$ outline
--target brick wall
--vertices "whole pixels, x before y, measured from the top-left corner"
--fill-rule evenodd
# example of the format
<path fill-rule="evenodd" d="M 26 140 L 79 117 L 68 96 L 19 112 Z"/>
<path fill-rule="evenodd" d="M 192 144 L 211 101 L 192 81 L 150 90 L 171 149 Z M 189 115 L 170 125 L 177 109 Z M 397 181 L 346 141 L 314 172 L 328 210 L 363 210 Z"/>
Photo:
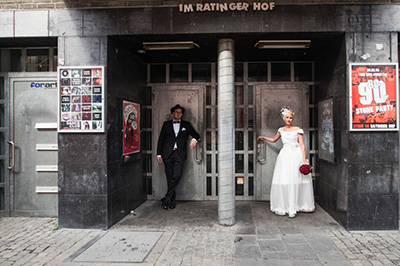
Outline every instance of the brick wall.
<path fill-rule="evenodd" d="M 10 10 L 17 9 L 21 10 L 26 9 L 74 9 L 113 8 L 158 7 L 174 7 L 181 3 L 214 2 L 275 2 L 276 5 L 300 5 L 323 4 L 400 4 L 400 0 L 274 0 L 256 0 L 252 1 L 246 0 L 200 0 L 196 1 L 190 0 L 165 0 L 167 1 L 159 0 L 112 0 L 114 1 L 106 0 L 30 0 L 18 0 L 14 1 L 8 0 L 0 0 L 0 9 L 6 9 Z"/>

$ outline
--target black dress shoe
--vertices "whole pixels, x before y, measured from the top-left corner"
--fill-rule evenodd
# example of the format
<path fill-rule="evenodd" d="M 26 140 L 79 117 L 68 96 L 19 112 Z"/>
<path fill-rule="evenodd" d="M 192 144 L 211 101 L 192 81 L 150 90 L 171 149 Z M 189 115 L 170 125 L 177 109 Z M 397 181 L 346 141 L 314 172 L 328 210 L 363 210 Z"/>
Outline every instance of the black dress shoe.
<path fill-rule="evenodd" d="M 171 209 L 175 209 L 176 208 L 176 204 L 174 203 L 175 204 L 170 204 L 169 208 Z"/>
<path fill-rule="evenodd" d="M 166 210 L 168 210 L 168 205 L 163 205 L 163 209 Z"/>

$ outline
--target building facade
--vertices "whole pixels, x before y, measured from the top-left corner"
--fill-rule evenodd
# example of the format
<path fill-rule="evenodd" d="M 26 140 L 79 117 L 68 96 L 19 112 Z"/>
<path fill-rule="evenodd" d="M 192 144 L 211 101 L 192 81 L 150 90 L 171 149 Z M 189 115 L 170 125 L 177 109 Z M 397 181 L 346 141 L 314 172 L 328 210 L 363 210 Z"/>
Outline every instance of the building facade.
<path fill-rule="evenodd" d="M 218 200 L 220 215 L 234 223 L 234 200 L 268 201 L 274 163 L 281 144 L 269 144 L 255 141 L 258 135 L 274 135 L 282 122 L 278 112 L 282 106 L 291 106 L 296 112 L 295 123 L 305 129 L 307 152 L 313 168 L 315 201 L 347 229 L 399 229 L 399 135 L 396 114 L 393 128 L 386 128 L 357 130 L 354 124 L 368 123 L 356 119 L 358 106 L 352 105 L 353 65 L 375 70 L 388 65 L 397 74 L 399 18 L 400 6 L 397 1 L 215 1 L 205 2 L 183 1 L 65 1 L 0 2 L 0 33 L 1 135 L 1 215 L 58 216 L 60 227 L 107 228 L 116 223 L 146 200 L 159 200 L 165 192 L 165 179 L 162 166 L 155 161 L 157 138 L 163 121 L 170 117 L 169 108 L 178 103 L 188 109 L 184 117 L 191 122 L 203 138 L 196 150 L 190 151 L 179 190 L 179 200 Z M 101 132 L 66 132 L 60 129 L 63 112 L 60 91 L 60 69 L 103 69 L 103 96 L 100 100 L 104 124 Z M 140 151 L 124 154 L 124 101 L 140 105 Z M 397 99 L 387 104 L 375 104 L 396 110 Z M 232 72 L 229 78 L 220 78 L 227 66 Z M 223 63 L 225 50 L 229 55 L 228 66 Z M 380 124 L 375 120 L 367 125 Z"/>

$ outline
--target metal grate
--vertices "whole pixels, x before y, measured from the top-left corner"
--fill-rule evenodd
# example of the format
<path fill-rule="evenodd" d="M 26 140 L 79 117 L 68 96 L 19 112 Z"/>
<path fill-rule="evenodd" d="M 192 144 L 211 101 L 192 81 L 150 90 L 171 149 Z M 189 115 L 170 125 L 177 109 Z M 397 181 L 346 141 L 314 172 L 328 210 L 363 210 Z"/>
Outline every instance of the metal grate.
<path fill-rule="evenodd" d="M 110 263 L 140 263 L 144 261 L 163 234 L 163 232 L 119 231 L 109 231 L 101 236 L 96 238 L 90 242 L 79 251 L 71 257 L 69 261 L 76 262 L 87 262 Z"/>

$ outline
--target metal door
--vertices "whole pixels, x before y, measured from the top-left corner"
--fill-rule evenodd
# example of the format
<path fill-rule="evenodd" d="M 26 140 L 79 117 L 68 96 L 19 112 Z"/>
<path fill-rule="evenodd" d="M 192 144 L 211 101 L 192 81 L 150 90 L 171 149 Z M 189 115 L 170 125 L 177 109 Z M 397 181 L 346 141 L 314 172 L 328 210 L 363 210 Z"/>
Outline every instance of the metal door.
<path fill-rule="evenodd" d="M 153 134 L 153 153 L 156 157 L 157 141 L 163 122 L 172 119 L 170 108 L 178 104 L 185 108 L 185 112 L 183 119 L 190 122 L 203 139 L 204 136 L 203 131 L 203 85 L 155 85 L 153 88 L 153 115 L 152 120 Z M 205 174 L 202 155 L 204 142 L 200 141 L 194 151 L 188 147 L 187 161 L 185 161 L 183 174 L 177 189 L 177 200 L 203 200 L 205 197 Z M 153 195 L 156 199 L 160 199 L 165 195 L 167 188 L 165 173 L 163 164 L 159 164 L 154 157 L 153 164 Z"/>
<path fill-rule="evenodd" d="M 293 125 L 301 127 L 305 131 L 304 140 L 306 148 L 308 147 L 307 142 L 309 133 L 308 96 L 308 87 L 304 85 L 290 84 L 279 84 L 275 85 L 260 85 L 256 86 L 256 132 L 257 136 L 261 135 L 271 137 L 275 136 L 279 127 L 285 126 L 279 110 L 284 106 L 287 106 L 293 109 L 295 113 Z M 257 141 L 257 157 L 256 180 L 256 200 L 270 200 L 270 191 L 275 162 L 278 154 L 283 145 L 279 139 L 276 143 L 272 143 L 264 141 Z"/>
<path fill-rule="evenodd" d="M 57 177 L 58 151 L 57 138 L 57 78 L 56 73 L 16 73 L 10 74 L 8 79 L 10 94 L 10 142 L 12 146 L 10 157 L 10 193 L 11 215 L 16 216 L 20 215 L 35 216 L 57 216 L 57 194 L 58 190 Z"/>

